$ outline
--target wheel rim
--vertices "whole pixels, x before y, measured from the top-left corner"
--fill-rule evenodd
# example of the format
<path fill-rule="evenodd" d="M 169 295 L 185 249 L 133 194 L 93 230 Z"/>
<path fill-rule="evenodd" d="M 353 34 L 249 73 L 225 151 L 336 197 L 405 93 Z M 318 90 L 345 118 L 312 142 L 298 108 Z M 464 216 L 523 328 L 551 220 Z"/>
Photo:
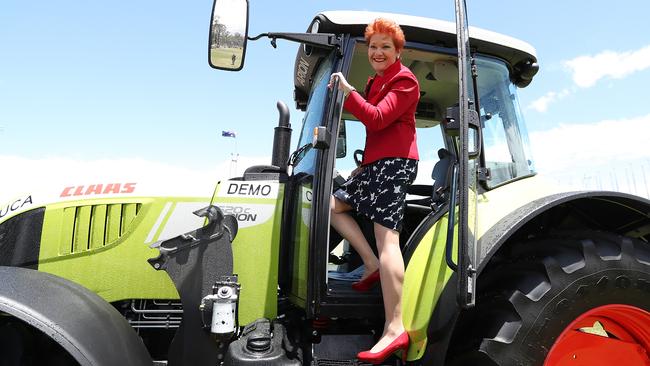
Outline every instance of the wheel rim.
<path fill-rule="evenodd" d="M 636 307 L 625 305 L 605 305 L 586 312 L 575 319 L 559 336 L 549 352 L 545 362 L 543 366 L 588 365 L 594 366 L 605 365 L 650 366 L 650 313 Z"/>

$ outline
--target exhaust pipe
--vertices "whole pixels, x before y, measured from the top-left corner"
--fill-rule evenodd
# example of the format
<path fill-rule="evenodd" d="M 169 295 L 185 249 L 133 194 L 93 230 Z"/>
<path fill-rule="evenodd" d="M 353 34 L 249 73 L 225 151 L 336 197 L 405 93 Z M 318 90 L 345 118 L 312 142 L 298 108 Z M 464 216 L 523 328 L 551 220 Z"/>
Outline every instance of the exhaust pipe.
<path fill-rule="evenodd" d="M 287 105 L 282 101 L 278 101 L 277 104 L 279 115 L 278 127 L 275 127 L 272 152 L 272 160 L 271 164 L 280 168 L 280 171 L 286 172 L 290 146 L 291 142 L 291 136 L 292 130 L 290 124 L 290 113 Z"/>

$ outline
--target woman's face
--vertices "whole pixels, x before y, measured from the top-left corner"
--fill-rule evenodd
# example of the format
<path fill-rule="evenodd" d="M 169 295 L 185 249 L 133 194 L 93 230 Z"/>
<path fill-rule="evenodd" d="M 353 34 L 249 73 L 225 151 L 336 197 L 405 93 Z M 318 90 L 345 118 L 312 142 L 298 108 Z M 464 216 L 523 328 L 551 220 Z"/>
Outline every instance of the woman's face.
<path fill-rule="evenodd" d="M 372 35 L 369 41 L 368 56 L 370 64 L 378 75 L 382 75 L 385 70 L 396 61 L 399 56 L 392 38 L 390 35 L 379 33 Z"/>

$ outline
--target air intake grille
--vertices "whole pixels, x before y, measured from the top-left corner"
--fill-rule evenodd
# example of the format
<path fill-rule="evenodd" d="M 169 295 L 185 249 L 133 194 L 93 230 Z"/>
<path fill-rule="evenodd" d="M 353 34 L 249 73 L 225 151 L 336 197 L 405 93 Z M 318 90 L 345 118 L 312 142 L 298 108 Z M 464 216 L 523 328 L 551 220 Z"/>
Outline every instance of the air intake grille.
<path fill-rule="evenodd" d="M 93 205 L 70 207 L 64 209 L 63 227 L 59 254 L 64 255 L 84 252 L 101 248 L 114 242 L 130 230 L 131 224 L 140 211 L 142 204 L 137 203 Z"/>

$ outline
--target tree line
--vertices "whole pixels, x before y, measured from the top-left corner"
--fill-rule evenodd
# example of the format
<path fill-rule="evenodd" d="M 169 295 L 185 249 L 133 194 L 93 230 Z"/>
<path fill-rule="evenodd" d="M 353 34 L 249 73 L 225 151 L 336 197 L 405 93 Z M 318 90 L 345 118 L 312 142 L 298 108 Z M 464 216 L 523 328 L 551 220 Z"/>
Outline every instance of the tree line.
<path fill-rule="evenodd" d="M 239 48 L 243 47 L 244 41 L 244 35 L 238 32 L 232 33 L 228 30 L 227 26 L 220 22 L 220 19 L 217 15 L 213 20 L 212 34 L 211 35 L 213 48 Z"/>

